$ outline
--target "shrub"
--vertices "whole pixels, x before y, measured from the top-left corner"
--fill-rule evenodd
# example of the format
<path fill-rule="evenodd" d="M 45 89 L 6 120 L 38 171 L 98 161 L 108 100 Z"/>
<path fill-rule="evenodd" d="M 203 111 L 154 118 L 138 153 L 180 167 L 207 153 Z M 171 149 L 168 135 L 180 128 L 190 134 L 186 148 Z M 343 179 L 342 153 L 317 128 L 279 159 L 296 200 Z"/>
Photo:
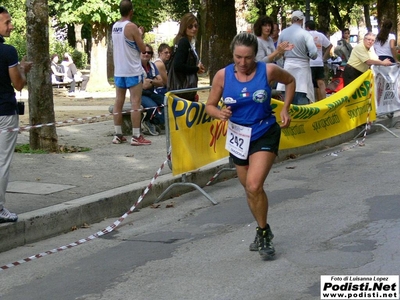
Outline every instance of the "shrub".
<path fill-rule="evenodd" d="M 87 64 L 87 54 L 82 52 L 78 51 L 70 46 L 66 41 L 60 41 L 54 40 L 50 41 L 49 50 L 50 48 L 49 54 L 49 58 L 52 54 L 57 53 L 61 61 L 63 56 L 66 52 L 70 53 L 78 69 L 84 69 Z M 6 39 L 6 43 L 12 45 L 16 48 L 18 55 L 19 60 L 20 60 L 27 55 L 27 43 L 24 35 L 15 34 Z"/>
<path fill-rule="evenodd" d="M 74 62 L 78 69 L 82 69 L 86 68 L 87 64 L 87 55 L 85 52 L 81 52 L 75 49 L 74 50 L 71 54 L 72 57 Z"/>
<path fill-rule="evenodd" d="M 78 51 L 70 46 L 67 41 L 64 41 L 54 40 L 50 42 L 50 56 L 55 53 L 59 56 L 60 60 L 62 60 L 64 53 L 69 52 L 74 62 L 78 69 L 82 69 L 86 67 L 87 63 L 87 57 L 86 53 L 81 53 L 83 52 Z"/>
<path fill-rule="evenodd" d="M 24 35 L 16 34 L 10 34 L 12 35 L 8 38 L 7 39 L 6 43 L 12 45 L 16 48 L 18 54 L 19 62 L 27 53 L 27 47 L 26 40 Z"/>

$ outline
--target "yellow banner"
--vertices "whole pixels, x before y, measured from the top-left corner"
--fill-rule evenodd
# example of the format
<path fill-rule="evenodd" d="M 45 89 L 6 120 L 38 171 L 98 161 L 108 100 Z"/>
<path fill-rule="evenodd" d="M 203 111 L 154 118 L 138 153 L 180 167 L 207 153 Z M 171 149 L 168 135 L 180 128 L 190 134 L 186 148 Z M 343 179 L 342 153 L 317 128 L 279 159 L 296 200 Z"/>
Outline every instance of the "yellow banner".
<path fill-rule="evenodd" d="M 349 131 L 363 124 L 367 123 L 367 119 L 373 122 L 376 118 L 375 105 L 373 89 L 373 73 L 369 70 L 338 92 L 323 100 L 312 104 L 299 106 L 295 105 L 291 105 L 289 113 L 291 117 L 291 127 L 282 130 L 281 136 L 280 149 L 288 149 L 307 145 L 336 136 Z M 272 99 L 272 105 L 277 117 L 277 121 L 280 121 L 280 112 L 283 106 L 283 102 Z"/>
<path fill-rule="evenodd" d="M 337 93 L 321 101 L 308 105 L 291 105 L 289 113 L 292 119 L 290 128 L 282 129 L 280 149 L 289 149 L 307 145 L 339 135 L 366 123 L 368 118 L 373 122 L 376 118 L 374 95 L 372 90 L 373 76 L 371 71 L 367 71 L 349 85 Z M 187 101 L 168 92 L 168 120 L 170 139 L 172 149 L 171 153 L 172 171 L 173 175 L 181 174 L 192 171 L 223 158 L 229 154 L 225 149 L 227 126 L 226 122 L 212 119 L 205 113 L 205 103 Z M 280 114 L 284 102 L 273 99 L 271 104 L 279 122 Z"/>
<path fill-rule="evenodd" d="M 179 98 L 172 94 L 168 94 L 168 115 L 171 150 L 172 174 L 175 175 L 185 173 L 199 168 L 228 156 L 229 154 L 225 148 L 225 140 L 227 129 L 227 123 L 217 120 L 212 119 L 205 113 L 205 104 L 200 102 L 192 102 Z"/>

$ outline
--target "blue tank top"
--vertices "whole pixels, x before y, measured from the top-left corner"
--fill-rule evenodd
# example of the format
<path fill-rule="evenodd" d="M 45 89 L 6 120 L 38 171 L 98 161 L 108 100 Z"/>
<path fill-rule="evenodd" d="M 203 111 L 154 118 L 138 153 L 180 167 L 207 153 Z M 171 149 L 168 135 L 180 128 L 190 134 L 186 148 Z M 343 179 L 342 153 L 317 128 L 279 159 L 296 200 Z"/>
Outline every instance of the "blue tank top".
<path fill-rule="evenodd" d="M 237 124 L 252 128 L 251 142 L 262 136 L 276 121 L 276 119 L 272 112 L 271 101 L 271 89 L 268 83 L 266 71 L 266 62 L 257 62 L 256 71 L 254 78 L 247 82 L 241 82 L 237 80 L 234 71 L 234 64 L 228 65 L 225 69 L 225 73 L 223 97 L 223 103 L 231 108 L 232 114 L 230 120 Z"/>

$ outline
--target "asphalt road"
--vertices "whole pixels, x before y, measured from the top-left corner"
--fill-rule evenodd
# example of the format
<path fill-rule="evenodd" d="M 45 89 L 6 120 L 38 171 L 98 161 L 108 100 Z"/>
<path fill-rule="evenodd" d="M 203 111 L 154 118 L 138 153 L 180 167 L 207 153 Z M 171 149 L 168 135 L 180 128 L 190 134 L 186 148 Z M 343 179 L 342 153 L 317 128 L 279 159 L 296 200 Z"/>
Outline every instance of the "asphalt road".
<path fill-rule="evenodd" d="M 247 300 L 270 299 L 298 299 L 307 300 L 320 299 L 320 275 L 398 275 L 400 271 L 400 255 L 398 237 L 400 229 L 400 188 L 399 184 L 400 164 L 400 140 L 384 131 L 367 136 L 365 147 L 352 147 L 352 143 L 284 162 L 274 165 L 265 185 L 270 201 L 269 222 L 275 235 L 276 258 L 271 261 L 262 261 L 257 253 L 248 251 L 248 246 L 254 237 L 256 225 L 247 207 L 243 190 L 236 179 L 228 180 L 206 188 L 207 192 L 220 203 L 214 206 L 197 191 L 161 203 L 159 208 L 148 207 L 130 215 L 114 232 L 72 248 L 33 260 L 0 272 L 0 300 L 51 299 L 63 300 L 72 299 L 92 300 L 103 299 L 161 299 L 166 300 L 189 299 Z M 83 239 L 113 223 L 115 220 L 106 220 L 101 223 L 35 244 L 17 248 L 0 254 L 0 266 Z M 400 129 L 392 129 L 399 135 Z M 326 156 L 334 151 L 338 154 Z"/>

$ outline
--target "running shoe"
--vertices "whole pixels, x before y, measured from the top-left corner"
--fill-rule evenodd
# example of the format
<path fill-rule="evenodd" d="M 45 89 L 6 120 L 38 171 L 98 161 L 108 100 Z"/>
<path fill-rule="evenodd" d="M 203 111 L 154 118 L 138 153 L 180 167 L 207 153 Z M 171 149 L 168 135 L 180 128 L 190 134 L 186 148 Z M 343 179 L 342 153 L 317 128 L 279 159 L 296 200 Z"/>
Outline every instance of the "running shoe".
<path fill-rule="evenodd" d="M 148 133 L 154 136 L 158 136 L 159 134 L 156 129 L 156 126 L 149 121 L 145 120 L 142 122 L 142 127 L 143 125 L 144 129 L 146 129 Z"/>
<path fill-rule="evenodd" d="M 0 223 L 12 222 L 16 222 L 18 219 L 18 218 L 17 214 L 13 213 L 12 213 L 5 208 L 3 207 L 2 211 L 1 209 L 0 212 Z"/>
<path fill-rule="evenodd" d="M 259 253 L 262 258 L 262 259 L 267 260 L 272 259 L 275 254 L 275 249 L 273 245 L 271 237 L 269 236 L 269 232 L 267 229 L 263 230 L 259 228 L 257 228 L 258 240 L 258 249 Z"/>
<path fill-rule="evenodd" d="M 120 144 L 126 142 L 126 138 L 121 134 L 115 134 L 113 139 L 112 142 L 114 144 Z"/>
<path fill-rule="evenodd" d="M 151 145 L 151 141 L 150 140 L 146 140 L 143 136 L 144 135 L 140 135 L 139 137 L 132 136 L 131 143 L 132 146 L 149 145 Z"/>
<path fill-rule="evenodd" d="M 258 234 L 257 231 L 254 240 L 249 246 L 249 250 L 252 251 L 258 251 Z M 268 223 L 267 225 L 267 229 L 270 240 L 272 240 L 274 238 L 274 234 L 273 234 L 271 229 Z"/>

